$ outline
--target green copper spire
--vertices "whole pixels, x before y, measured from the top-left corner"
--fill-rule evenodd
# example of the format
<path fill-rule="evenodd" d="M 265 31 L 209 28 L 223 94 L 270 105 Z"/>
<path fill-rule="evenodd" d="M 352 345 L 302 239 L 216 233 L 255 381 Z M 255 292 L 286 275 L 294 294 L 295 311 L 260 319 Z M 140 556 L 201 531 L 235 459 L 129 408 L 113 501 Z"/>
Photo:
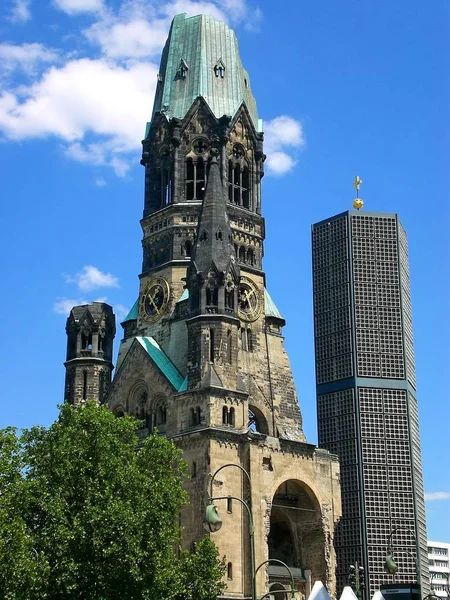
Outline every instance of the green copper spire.
<path fill-rule="evenodd" d="M 245 103 L 257 132 L 263 129 L 258 119 L 256 103 L 250 88 L 249 76 L 243 67 L 239 56 L 238 45 L 235 33 L 225 24 L 209 16 L 201 15 L 189 18 L 183 13 L 174 18 L 168 39 L 163 51 L 153 113 L 163 112 L 169 119 L 173 117 L 184 118 L 198 95 L 203 97 L 217 118 L 227 115 L 233 117 L 241 104 Z"/>

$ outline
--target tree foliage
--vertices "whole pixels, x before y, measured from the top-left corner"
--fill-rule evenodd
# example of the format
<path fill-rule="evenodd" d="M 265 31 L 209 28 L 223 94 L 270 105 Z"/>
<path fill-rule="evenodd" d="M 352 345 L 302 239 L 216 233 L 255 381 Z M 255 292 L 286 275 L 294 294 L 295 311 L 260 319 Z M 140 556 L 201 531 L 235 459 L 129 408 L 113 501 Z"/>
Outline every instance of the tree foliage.
<path fill-rule="evenodd" d="M 186 469 L 179 450 L 170 442 L 156 433 L 148 437 L 139 448 L 138 423 L 133 417 L 116 418 L 105 408 L 88 402 L 82 409 L 64 405 L 56 422 L 48 428 L 34 427 L 18 436 L 14 429 L 0 430 L 0 596 L 6 600 L 67 600 L 71 599 L 96 600 L 214 600 L 222 589 L 223 561 L 219 560 L 215 546 L 209 539 L 200 542 L 193 554 L 177 551 L 181 533 L 178 523 L 180 508 L 188 501 L 183 485 Z"/>

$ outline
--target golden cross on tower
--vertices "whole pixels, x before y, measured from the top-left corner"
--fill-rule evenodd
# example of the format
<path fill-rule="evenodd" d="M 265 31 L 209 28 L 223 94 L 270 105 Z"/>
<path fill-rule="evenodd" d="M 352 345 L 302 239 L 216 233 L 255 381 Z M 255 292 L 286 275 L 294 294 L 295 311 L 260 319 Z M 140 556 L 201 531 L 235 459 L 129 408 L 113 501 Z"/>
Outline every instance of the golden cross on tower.
<path fill-rule="evenodd" d="M 362 181 L 358 175 L 356 175 L 353 184 L 356 190 L 356 198 L 353 202 L 353 206 L 356 210 L 360 210 L 363 206 L 363 201 L 359 196 L 359 192 L 360 186 L 363 182 Z"/>

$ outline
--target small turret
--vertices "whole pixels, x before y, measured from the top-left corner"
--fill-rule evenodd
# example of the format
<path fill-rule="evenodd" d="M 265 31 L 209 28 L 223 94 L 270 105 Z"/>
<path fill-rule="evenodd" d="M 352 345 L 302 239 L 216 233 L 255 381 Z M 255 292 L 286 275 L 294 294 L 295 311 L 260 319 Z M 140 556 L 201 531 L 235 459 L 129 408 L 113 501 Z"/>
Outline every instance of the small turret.
<path fill-rule="evenodd" d="M 67 343 L 65 391 L 65 401 L 77 405 L 86 400 L 93 400 L 99 403 L 104 402 L 111 379 L 112 371 L 114 367 L 112 362 L 113 344 L 115 333 L 115 317 L 112 307 L 102 302 L 94 302 L 89 305 L 75 306 L 71 311 L 66 323 Z"/>

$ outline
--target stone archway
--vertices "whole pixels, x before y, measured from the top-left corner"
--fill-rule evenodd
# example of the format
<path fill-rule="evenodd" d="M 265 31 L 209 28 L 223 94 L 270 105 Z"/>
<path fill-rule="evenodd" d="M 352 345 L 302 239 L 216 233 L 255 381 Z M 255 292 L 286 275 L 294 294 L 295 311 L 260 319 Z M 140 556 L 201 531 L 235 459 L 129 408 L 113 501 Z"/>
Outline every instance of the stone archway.
<path fill-rule="evenodd" d="M 251 430 L 265 435 L 269 435 L 269 430 L 268 423 L 266 418 L 260 409 L 253 405 L 249 405 L 248 416 L 248 425 Z"/>
<path fill-rule="evenodd" d="M 313 580 L 327 581 L 326 544 L 326 539 L 322 524 L 321 507 L 315 494 L 309 486 L 298 480 L 290 479 L 280 484 L 273 496 L 270 517 L 270 528 L 268 538 L 268 550 L 269 558 L 281 560 L 291 568 L 300 590 L 304 590 L 305 580 L 305 571 L 310 571 Z M 269 566 L 269 578 L 270 582 L 286 583 L 286 574 L 273 566 Z"/>
<path fill-rule="evenodd" d="M 277 582 L 274 582 L 269 587 L 269 592 L 275 592 L 270 594 L 270 600 L 286 600 L 291 597 L 290 593 L 287 590 L 290 588 Z"/>

